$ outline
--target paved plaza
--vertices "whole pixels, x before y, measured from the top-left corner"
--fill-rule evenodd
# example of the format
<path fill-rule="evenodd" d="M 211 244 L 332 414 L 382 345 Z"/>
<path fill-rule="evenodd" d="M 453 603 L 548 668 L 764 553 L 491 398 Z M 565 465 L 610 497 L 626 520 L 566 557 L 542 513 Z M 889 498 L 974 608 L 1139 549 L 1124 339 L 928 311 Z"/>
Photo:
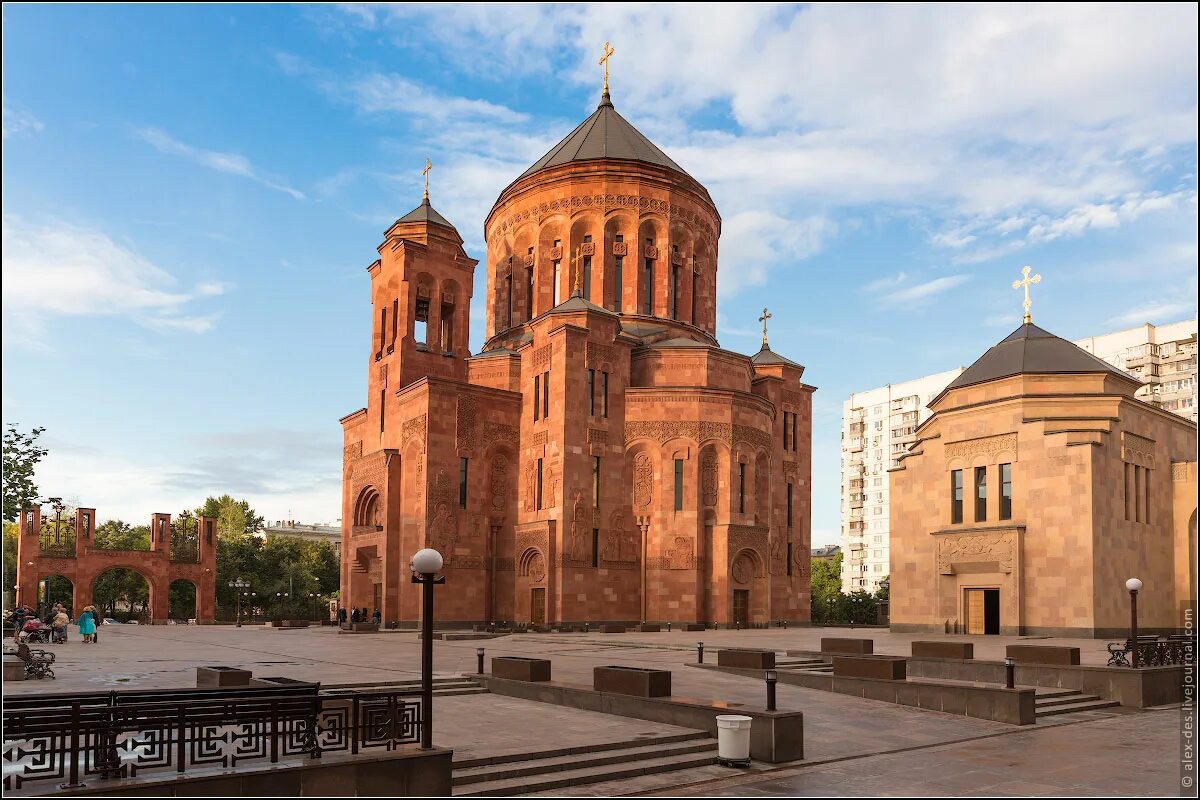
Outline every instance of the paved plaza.
<path fill-rule="evenodd" d="M 715 766 L 556 790 L 553 794 L 590 795 L 654 793 L 705 795 L 882 795 L 1104 793 L 1150 795 L 1177 791 L 1173 751 L 1179 719 L 1177 708 L 1137 712 L 1116 708 L 1045 718 L 1025 728 L 779 684 L 778 708 L 804 712 L 806 759 L 793 765 L 758 765 L 748 774 Z M 99 646 L 83 645 L 74 634 L 69 644 L 55 646 L 57 681 L 5 683 L 5 693 L 194 686 L 196 665 L 217 664 L 251 669 L 255 674 L 318 681 L 327 686 L 384 683 L 419 678 L 419 641 L 413 631 L 347 636 L 329 628 L 277 630 L 254 626 L 104 626 Z M 555 680 L 589 684 L 593 666 L 615 664 L 671 669 L 674 694 L 762 708 L 765 692 L 760 681 L 693 667 L 696 641 L 704 640 L 708 653 L 732 645 L 786 649 L 817 649 L 821 635 L 871 636 L 878 652 L 906 654 L 911 637 L 876 629 L 804 629 L 610 634 L 521 634 L 485 640 L 435 641 L 435 674 L 446 677 L 475 672 L 477 646 L 489 655 L 531 655 L 552 659 Z M 435 743 L 456 749 L 456 758 L 484 758 L 570 746 L 586 747 L 683 731 L 672 726 L 488 694 L 435 698 Z M 1001 658 L 1006 637 L 976 638 L 976 654 L 982 658 Z M 1104 642 L 1076 639 L 1085 663 L 1102 663 Z M 1129 779 L 1129 766 L 1137 764 L 1136 780 Z"/>

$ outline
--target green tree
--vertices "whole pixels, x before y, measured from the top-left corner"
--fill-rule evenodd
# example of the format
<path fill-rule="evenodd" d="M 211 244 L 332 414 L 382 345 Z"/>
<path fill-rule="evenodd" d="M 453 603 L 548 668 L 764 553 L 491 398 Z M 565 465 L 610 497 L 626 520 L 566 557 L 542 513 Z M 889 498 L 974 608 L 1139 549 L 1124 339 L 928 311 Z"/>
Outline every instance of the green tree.
<path fill-rule="evenodd" d="M 107 520 L 96 528 L 94 540 L 94 547 L 98 549 L 119 550 L 149 550 L 150 544 L 150 534 L 149 527 L 145 525 L 132 526 L 121 520 Z"/>
<path fill-rule="evenodd" d="M 3 438 L 3 520 L 16 521 L 22 509 L 34 504 L 38 495 L 38 488 L 34 480 L 36 465 L 49 451 L 37 446 L 38 437 L 46 430 L 41 427 L 32 428 L 29 433 L 21 433 L 15 423 L 10 423 Z"/>
<path fill-rule="evenodd" d="M 885 577 L 881 580 L 877 589 L 874 594 L 877 601 L 890 601 L 890 575 Z"/>
<path fill-rule="evenodd" d="M 844 600 L 841 590 L 841 576 L 842 554 L 839 553 L 829 560 L 814 561 L 811 566 L 811 613 L 813 622 L 826 623 L 834 622 L 841 618 L 843 610 Z"/>
<path fill-rule="evenodd" d="M 220 497 L 208 497 L 203 505 L 195 510 L 197 515 L 217 518 L 217 534 L 219 539 L 252 535 L 262 529 L 264 521 L 263 517 L 257 515 L 246 500 L 236 500 L 226 493 Z"/>
<path fill-rule="evenodd" d="M 17 557 L 19 530 L 17 523 L 6 520 L 3 525 L 3 565 L 4 597 L 6 604 L 10 607 L 16 603 L 12 601 L 14 595 L 13 588 L 16 584 Z"/>

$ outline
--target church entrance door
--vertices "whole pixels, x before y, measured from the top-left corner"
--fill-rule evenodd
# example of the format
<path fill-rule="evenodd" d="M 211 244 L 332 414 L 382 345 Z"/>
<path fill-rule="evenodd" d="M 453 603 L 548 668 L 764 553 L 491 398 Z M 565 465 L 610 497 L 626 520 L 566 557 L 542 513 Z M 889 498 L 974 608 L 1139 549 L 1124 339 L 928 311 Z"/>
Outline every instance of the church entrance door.
<path fill-rule="evenodd" d="M 971 635 L 998 635 L 1000 631 L 1000 589 L 967 589 L 965 600 L 966 611 L 967 633 Z"/>
<path fill-rule="evenodd" d="M 735 589 L 733 601 L 733 621 L 745 629 L 749 627 L 750 590 L 742 589 Z"/>
<path fill-rule="evenodd" d="M 530 620 L 532 625 L 539 626 L 545 625 L 546 619 L 546 592 L 545 588 L 533 588 L 531 591 L 531 613 Z"/>

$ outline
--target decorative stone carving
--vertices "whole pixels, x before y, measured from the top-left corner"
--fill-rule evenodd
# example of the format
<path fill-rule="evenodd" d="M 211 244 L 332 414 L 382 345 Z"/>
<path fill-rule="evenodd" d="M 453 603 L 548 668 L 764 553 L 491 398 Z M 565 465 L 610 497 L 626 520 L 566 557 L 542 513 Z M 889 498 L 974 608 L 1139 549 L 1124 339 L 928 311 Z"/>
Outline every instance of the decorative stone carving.
<path fill-rule="evenodd" d="M 590 563 L 590 538 L 591 516 L 586 505 L 581 491 L 575 490 L 572 506 L 572 520 L 567 551 L 567 560 L 579 563 Z"/>
<path fill-rule="evenodd" d="M 591 242 L 585 242 L 580 245 L 580 252 L 582 256 L 589 257 L 595 255 L 595 243 Z"/>
<path fill-rule="evenodd" d="M 701 464 L 701 478 L 702 502 L 707 507 L 715 507 L 718 499 L 718 478 L 717 455 L 713 451 L 709 450 L 704 453 Z"/>
<path fill-rule="evenodd" d="M 733 554 L 742 549 L 750 549 L 763 552 L 768 546 L 768 530 L 763 527 L 758 527 L 735 525 L 729 525 L 728 530 L 728 551 Z"/>
<path fill-rule="evenodd" d="M 586 361 L 588 367 L 595 368 L 603 364 L 611 365 L 616 362 L 617 350 L 614 346 L 602 344 L 597 342 L 588 341 L 586 344 Z"/>
<path fill-rule="evenodd" d="M 1122 460 L 1150 468 L 1154 468 L 1154 440 L 1127 432 L 1121 432 Z"/>
<path fill-rule="evenodd" d="M 771 539 L 770 554 L 771 555 L 769 568 L 770 574 L 778 576 L 786 574 L 787 567 L 786 538 L 782 534 L 777 534 Z"/>
<path fill-rule="evenodd" d="M 786 481 L 795 482 L 798 476 L 798 464 L 794 461 L 782 461 L 782 472 Z"/>
<path fill-rule="evenodd" d="M 560 246 L 550 248 L 550 258 L 552 261 L 557 260 L 561 260 L 563 255 L 563 248 Z"/>
<path fill-rule="evenodd" d="M 519 430 L 516 426 L 488 421 L 484 421 L 481 426 L 481 447 L 485 450 L 494 443 L 502 443 L 509 444 L 515 447 L 519 444 Z"/>
<path fill-rule="evenodd" d="M 523 552 L 521 560 L 521 573 L 524 577 L 528 577 L 531 583 L 540 583 L 544 581 L 546 577 L 546 561 L 541 549 L 532 548 Z"/>
<path fill-rule="evenodd" d="M 667 568 L 677 570 L 694 569 L 694 543 L 692 537 L 684 536 L 679 536 L 674 539 L 674 548 L 669 551 Z"/>
<path fill-rule="evenodd" d="M 645 453 L 639 453 L 635 459 L 634 472 L 634 506 L 640 509 L 649 509 L 653 499 L 653 466 L 649 455 Z"/>
<path fill-rule="evenodd" d="M 607 431 L 603 429 L 589 428 L 587 434 L 587 441 L 589 445 L 606 445 L 607 441 Z"/>
<path fill-rule="evenodd" d="M 988 532 L 976 533 L 964 532 L 937 536 L 937 555 L 938 573 L 945 575 L 954 574 L 956 565 L 988 563 L 995 562 L 1002 573 L 1011 573 L 1014 569 L 1016 534 L 1012 532 Z"/>
<path fill-rule="evenodd" d="M 498 454 L 492 458 L 489 473 L 489 495 L 492 508 L 497 511 L 502 511 L 506 506 L 508 494 L 508 477 L 509 463 L 507 457 L 502 454 Z"/>
<path fill-rule="evenodd" d="M 525 489 L 524 508 L 526 512 L 532 512 L 536 510 L 537 483 L 537 469 L 535 463 L 527 463 L 525 469 Z"/>
<path fill-rule="evenodd" d="M 681 266 L 683 263 L 683 255 L 676 251 L 672 251 L 671 258 L 671 264 L 675 266 Z"/>
<path fill-rule="evenodd" d="M 550 365 L 553 352 L 553 344 L 548 344 L 534 351 L 531 358 L 531 363 L 535 371 L 542 372 L 548 370 Z"/>
<path fill-rule="evenodd" d="M 658 260 L 659 252 L 658 248 L 652 245 L 646 245 L 644 251 L 644 258 L 652 260 Z"/>
<path fill-rule="evenodd" d="M 543 430 L 535 433 L 528 437 L 528 446 L 532 448 L 543 447 L 547 444 L 548 438 L 547 432 Z"/>
<path fill-rule="evenodd" d="M 401 442 L 406 445 L 411 438 L 417 438 L 420 440 L 422 452 L 426 451 L 427 433 L 427 416 L 423 414 L 402 423 L 401 429 Z"/>
<path fill-rule="evenodd" d="M 1002 451 L 1009 451 L 1015 454 L 1017 446 L 1017 435 L 1013 433 L 948 443 L 945 446 L 945 459 L 963 458 L 968 459 L 978 455 L 994 455 Z"/>
<path fill-rule="evenodd" d="M 439 469 L 429 488 L 429 504 L 427 526 L 426 546 L 447 554 L 452 552 L 457 539 L 457 522 L 454 511 L 454 507 L 450 500 L 449 482 L 443 469 Z"/>
<path fill-rule="evenodd" d="M 628 244 L 624 242 L 614 242 L 612 245 L 612 254 L 615 256 L 625 257 L 628 253 Z"/>
<path fill-rule="evenodd" d="M 459 394 L 456 432 L 457 448 L 469 450 L 474 448 L 476 427 L 476 398 L 471 394 L 463 392 Z"/>
<path fill-rule="evenodd" d="M 753 560 L 747 553 L 741 552 L 735 558 L 730 571 L 733 579 L 735 583 L 742 585 L 748 584 L 755 576 L 755 570 Z"/>
<path fill-rule="evenodd" d="M 1172 477 L 1173 481 L 1186 481 L 1188 477 L 1188 464 L 1185 462 L 1174 462 L 1172 465 Z"/>
<path fill-rule="evenodd" d="M 535 258 L 534 254 L 526 254 L 524 257 L 524 266 L 527 268 L 531 268 L 535 266 Z"/>
<path fill-rule="evenodd" d="M 748 426 L 703 420 L 679 420 L 673 421 L 655 420 L 653 421 L 626 421 L 625 426 L 625 441 L 627 445 L 640 438 L 648 438 L 662 444 L 672 438 L 680 437 L 689 438 L 699 443 L 710 440 L 716 440 L 729 445 L 744 443 L 755 449 L 770 449 L 772 439 L 767 432 Z"/>

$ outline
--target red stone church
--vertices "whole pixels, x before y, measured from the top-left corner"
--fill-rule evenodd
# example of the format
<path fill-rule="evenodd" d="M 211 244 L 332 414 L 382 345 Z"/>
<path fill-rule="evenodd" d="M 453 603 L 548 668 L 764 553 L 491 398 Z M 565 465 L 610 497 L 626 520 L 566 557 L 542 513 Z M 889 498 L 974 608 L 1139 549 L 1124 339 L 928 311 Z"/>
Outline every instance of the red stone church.
<path fill-rule="evenodd" d="M 698 622 L 726 626 L 809 620 L 811 386 L 801 381 L 804 368 L 766 346 L 751 357 L 725 349 L 716 340 L 717 252 L 722 220 L 707 190 L 620 115 L 606 90 L 596 112 L 501 192 L 486 220 L 486 342 L 472 355 L 468 333 L 475 267 L 454 226 L 425 201 L 390 227 L 370 268 L 372 316 L 366 407 L 344 417 L 342 597 L 347 606 L 379 608 L 385 621 L 417 621 L 420 587 L 410 582 L 409 559 L 421 547 L 434 547 L 444 555 L 446 584 L 438 590 L 438 624 L 452 625 L 505 621 L 540 625 L 605 622 Z"/>

